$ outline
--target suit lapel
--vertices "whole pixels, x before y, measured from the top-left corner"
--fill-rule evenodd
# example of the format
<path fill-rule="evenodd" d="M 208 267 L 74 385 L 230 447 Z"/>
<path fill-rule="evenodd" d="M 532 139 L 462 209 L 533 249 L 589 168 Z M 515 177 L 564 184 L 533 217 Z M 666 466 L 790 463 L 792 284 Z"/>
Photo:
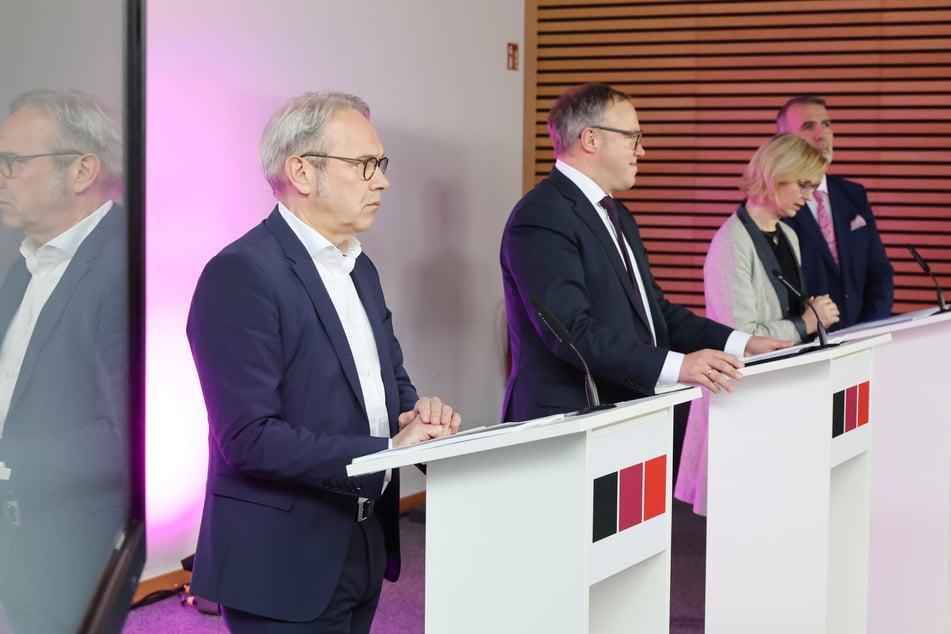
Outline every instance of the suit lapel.
<path fill-rule="evenodd" d="M 15 263 L 8 273 L 0 292 L 0 341 L 1 343 L 21 302 L 31 278 L 22 256 Z"/>
<path fill-rule="evenodd" d="M 269 217 L 265 220 L 265 224 L 283 249 L 292 269 L 308 295 L 318 318 L 329 338 L 349 384 L 362 409 L 366 412 L 366 407 L 352 353 L 337 312 L 321 280 L 318 272 L 309 254 L 275 207 Z"/>
<path fill-rule="evenodd" d="M 780 271 L 780 265 L 776 256 L 762 232 L 749 215 L 744 203 L 737 211 L 737 217 L 743 225 L 750 237 L 758 257 L 766 270 L 766 275 L 780 303 L 783 315 L 787 315 L 789 311 L 789 292 L 771 271 Z M 776 228 L 780 233 L 781 239 L 785 240 L 785 236 L 779 227 Z M 801 286 L 802 274 L 800 270 L 799 274 Z"/>
<path fill-rule="evenodd" d="M 666 347 L 667 341 L 666 320 L 660 312 L 660 306 L 654 294 L 654 287 L 655 283 L 646 254 L 646 249 L 640 237 L 637 223 L 633 216 L 623 203 L 616 199 L 615 204 L 619 206 L 621 228 L 631 248 L 634 258 L 634 264 L 638 269 L 647 299 L 647 308 L 650 312 L 654 327 L 657 346 Z M 645 322 L 644 327 L 650 331 L 650 324 Z"/>
<path fill-rule="evenodd" d="M 379 305 L 375 298 L 375 285 L 367 276 L 366 255 L 361 255 L 357 260 L 351 276 L 357 291 L 368 317 L 376 345 L 381 371 L 388 414 L 390 422 L 394 421 L 398 414 L 399 402 L 398 392 L 392 368 L 394 367 L 389 346 L 389 339 L 383 331 L 381 317 L 385 312 L 387 307 Z"/>
<path fill-rule="evenodd" d="M 570 179 L 553 167 L 551 175 L 554 184 L 564 196 L 572 202 L 573 210 L 593 233 L 606 253 L 619 282 L 624 289 L 633 312 L 649 332 L 650 328 L 638 310 L 630 277 L 617 245 L 605 226 L 598 212 L 577 186 Z M 616 201 L 621 212 L 622 231 L 628 239 L 635 256 L 635 266 L 639 267 L 643 282 L 648 283 L 643 273 L 644 265 L 640 260 L 636 246 L 641 241 L 632 239 L 629 235 L 629 224 L 633 224 L 633 219 L 630 214 L 620 202 Z M 650 306 L 648 310 L 654 310 Z M 648 288 L 648 298 L 650 293 Z"/>
<path fill-rule="evenodd" d="M 39 359 L 45 343 L 58 327 L 73 297 L 84 292 L 80 287 L 109 240 L 125 226 L 124 210 L 119 206 L 114 204 L 113 208 L 102 218 L 95 228 L 83 241 L 70 261 L 63 275 L 39 314 L 24 357 L 10 405 L 12 411 L 20 395 L 27 385 Z"/>

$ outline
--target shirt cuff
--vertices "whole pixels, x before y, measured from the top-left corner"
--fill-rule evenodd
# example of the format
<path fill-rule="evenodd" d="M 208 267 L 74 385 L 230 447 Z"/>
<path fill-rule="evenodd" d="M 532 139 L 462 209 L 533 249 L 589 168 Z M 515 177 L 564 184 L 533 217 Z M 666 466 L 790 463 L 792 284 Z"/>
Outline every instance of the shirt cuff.
<path fill-rule="evenodd" d="M 725 352 L 739 358 L 746 356 L 745 352 L 749 339 L 753 336 L 750 334 L 734 330 L 729 337 L 724 348 Z"/>
<path fill-rule="evenodd" d="M 681 353 L 672 351 L 668 351 L 657 382 L 656 387 L 662 387 L 671 386 L 677 383 L 679 379 L 680 372 L 685 355 Z"/>

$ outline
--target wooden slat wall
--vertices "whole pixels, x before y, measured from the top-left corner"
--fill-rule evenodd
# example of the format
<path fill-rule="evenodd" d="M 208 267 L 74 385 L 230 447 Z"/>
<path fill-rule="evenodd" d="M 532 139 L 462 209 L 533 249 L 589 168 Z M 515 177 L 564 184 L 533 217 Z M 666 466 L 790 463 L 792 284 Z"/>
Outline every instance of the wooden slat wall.
<path fill-rule="evenodd" d="M 911 242 L 929 262 L 951 299 L 951 1 L 894 0 L 683 2 L 634 1 L 526 0 L 526 78 L 525 189 L 530 188 L 548 173 L 554 160 L 544 121 L 552 102 L 570 86 L 590 81 L 606 82 L 633 96 L 644 133 L 645 157 L 640 161 L 637 186 L 622 196 L 635 213 L 651 254 L 652 267 L 669 298 L 703 312 L 702 264 L 711 236 L 740 200 L 739 177 L 755 148 L 775 131 L 775 112 L 789 97 L 809 92 L 827 98 L 836 136 L 833 173 L 858 180 L 867 187 L 883 239 L 896 273 L 896 314 L 936 304 L 934 288 L 903 246 Z"/>

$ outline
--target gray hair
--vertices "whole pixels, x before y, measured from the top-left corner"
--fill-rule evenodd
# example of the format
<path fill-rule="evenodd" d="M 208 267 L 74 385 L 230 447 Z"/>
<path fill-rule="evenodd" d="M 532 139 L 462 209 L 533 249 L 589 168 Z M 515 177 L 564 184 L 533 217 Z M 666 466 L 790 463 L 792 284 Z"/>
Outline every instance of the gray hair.
<path fill-rule="evenodd" d="M 789 108 L 795 105 L 819 105 L 823 107 L 827 107 L 825 100 L 815 95 L 802 95 L 790 99 L 777 111 L 776 119 L 777 131 L 781 133 L 791 131 L 786 128 L 785 116 Z"/>
<path fill-rule="evenodd" d="M 123 125 L 120 113 L 95 96 L 78 90 L 54 90 L 44 89 L 22 93 L 10 103 L 10 113 L 29 107 L 40 109 L 57 124 L 56 151 L 74 150 L 97 155 L 102 168 L 102 183 L 106 189 L 113 190 L 121 187 L 123 171 Z M 67 165 L 71 159 L 59 159 L 58 165 Z"/>
<path fill-rule="evenodd" d="M 290 100 L 272 116 L 263 131 L 259 148 L 259 156 L 264 176 L 276 196 L 280 196 L 286 185 L 284 165 L 288 157 L 296 154 L 307 153 L 325 154 L 325 127 L 337 110 L 346 109 L 357 111 L 369 119 L 370 109 L 366 102 L 351 94 L 336 92 L 309 92 Z M 326 159 L 313 159 L 316 167 L 322 171 Z"/>
<path fill-rule="evenodd" d="M 599 83 L 589 83 L 571 89 L 558 98 L 548 114 L 548 128 L 556 159 L 570 149 L 578 140 L 584 128 L 600 123 L 603 119 L 605 110 L 615 102 L 629 100 L 629 96 L 605 84 Z"/>

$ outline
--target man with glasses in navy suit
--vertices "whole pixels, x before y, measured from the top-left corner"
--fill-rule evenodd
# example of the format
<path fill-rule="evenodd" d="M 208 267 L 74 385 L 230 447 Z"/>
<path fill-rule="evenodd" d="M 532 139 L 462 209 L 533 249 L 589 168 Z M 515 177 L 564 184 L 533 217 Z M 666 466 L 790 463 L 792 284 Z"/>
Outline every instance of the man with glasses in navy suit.
<path fill-rule="evenodd" d="M 264 221 L 212 258 L 199 278 L 188 319 L 187 331 L 207 407 L 209 423 L 209 460 L 206 493 L 191 586 L 192 593 L 220 604 L 231 632 L 369 633 L 384 578 L 395 582 L 400 568 L 398 532 L 399 484 L 397 471 L 349 478 L 345 468 L 355 457 L 456 433 L 460 415 L 436 397 L 419 398 L 403 366 L 403 357 L 377 271 L 355 236 L 371 227 L 389 182 L 385 174 L 388 162 L 364 101 L 344 93 L 309 93 L 288 102 L 268 122 L 260 143 L 261 165 L 278 203 Z"/>
<path fill-rule="evenodd" d="M 123 149 L 121 116 L 95 97 L 78 91 L 38 90 L 14 99 L 10 115 L 0 126 L 0 218 L 6 226 L 25 234 L 18 253 L 0 288 L 0 599 L 15 633 L 76 632 L 125 520 L 128 505 L 129 457 L 127 434 L 128 352 L 127 285 L 125 213 L 117 201 L 122 189 Z"/>
<path fill-rule="evenodd" d="M 604 402 L 619 402 L 651 395 L 657 388 L 681 382 L 703 386 L 714 392 L 732 391 L 731 381 L 741 378 L 739 357 L 790 346 L 774 338 L 751 336 L 695 315 L 686 308 L 668 301 L 652 276 L 647 253 L 633 215 L 612 195 L 634 187 L 639 161 L 646 153 L 637 112 L 628 95 L 603 84 L 586 84 L 562 94 L 549 112 L 548 127 L 557 161 L 549 176 L 523 197 L 513 209 L 502 235 L 501 260 L 512 360 L 502 416 L 508 422 L 583 409 L 587 404 L 583 371 L 574 352 L 558 341 L 536 314 L 532 299 L 540 301 L 567 330 L 598 382 Z"/>

